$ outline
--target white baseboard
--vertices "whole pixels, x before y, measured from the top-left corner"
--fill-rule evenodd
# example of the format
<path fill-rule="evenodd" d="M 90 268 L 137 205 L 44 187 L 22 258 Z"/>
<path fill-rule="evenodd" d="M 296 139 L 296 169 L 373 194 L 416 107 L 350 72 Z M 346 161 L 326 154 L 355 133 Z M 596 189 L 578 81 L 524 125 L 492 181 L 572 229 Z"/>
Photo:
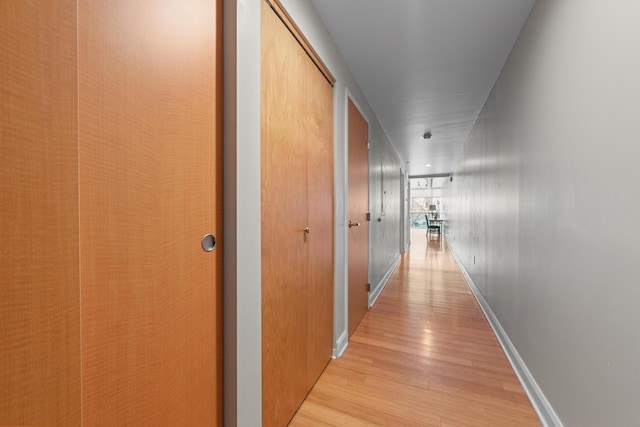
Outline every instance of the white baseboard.
<path fill-rule="evenodd" d="M 343 331 L 342 333 L 336 342 L 333 351 L 332 358 L 336 359 L 342 357 L 342 356 L 346 349 L 348 345 L 348 338 L 347 331 Z"/>
<path fill-rule="evenodd" d="M 451 247 L 448 241 L 446 241 L 448 247 L 457 263 L 471 290 L 479 304 L 494 332 L 527 395 L 540 420 L 545 427 L 563 427 L 562 422 L 537 384 L 533 376 L 522 359 L 489 305 L 453 249 Z"/>
<path fill-rule="evenodd" d="M 372 289 L 369 293 L 368 304 L 370 309 L 373 306 L 382 291 L 386 285 L 391 276 L 395 270 L 401 259 L 400 254 L 398 254 L 394 260 L 394 261 L 388 270 L 379 282 Z"/>

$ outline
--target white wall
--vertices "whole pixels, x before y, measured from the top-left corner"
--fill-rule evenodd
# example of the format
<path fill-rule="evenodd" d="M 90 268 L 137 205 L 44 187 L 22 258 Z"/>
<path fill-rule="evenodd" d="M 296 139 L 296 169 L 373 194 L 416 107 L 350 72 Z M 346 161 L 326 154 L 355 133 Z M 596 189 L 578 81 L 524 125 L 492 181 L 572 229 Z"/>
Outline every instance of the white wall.
<path fill-rule="evenodd" d="M 447 238 L 503 326 L 536 381 L 565 426 L 640 426 L 640 281 L 637 276 L 640 200 L 637 186 L 640 181 L 638 122 L 640 115 L 640 2 L 629 0 L 538 0 L 500 77 L 463 150 L 452 183 L 446 183 L 444 204 L 449 222 Z"/>
<path fill-rule="evenodd" d="M 224 230 L 221 243 L 224 250 L 224 345 L 224 425 L 246 427 L 260 426 L 262 421 L 261 352 L 261 268 L 260 193 L 260 0 L 224 0 L 224 186 L 223 190 Z"/>

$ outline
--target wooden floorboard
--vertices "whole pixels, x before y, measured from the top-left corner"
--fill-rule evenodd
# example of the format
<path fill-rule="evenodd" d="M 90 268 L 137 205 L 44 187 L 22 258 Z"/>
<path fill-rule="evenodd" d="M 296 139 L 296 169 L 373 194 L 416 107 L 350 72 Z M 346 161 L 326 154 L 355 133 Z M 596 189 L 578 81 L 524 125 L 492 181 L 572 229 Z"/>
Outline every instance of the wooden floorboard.
<path fill-rule="evenodd" d="M 423 230 L 412 230 L 412 244 L 374 306 L 366 315 L 351 338 L 346 352 L 341 359 L 332 360 L 292 420 L 289 426 L 433 426 L 438 427 L 541 426 L 540 422 L 495 336 L 443 240 L 434 235 L 427 239 Z"/>

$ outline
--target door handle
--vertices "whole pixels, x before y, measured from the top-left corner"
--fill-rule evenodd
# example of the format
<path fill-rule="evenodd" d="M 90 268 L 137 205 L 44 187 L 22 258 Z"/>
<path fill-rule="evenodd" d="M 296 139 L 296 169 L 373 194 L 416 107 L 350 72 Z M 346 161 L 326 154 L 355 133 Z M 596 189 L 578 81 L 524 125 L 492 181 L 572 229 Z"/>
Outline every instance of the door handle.
<path fill-rule="evenodd" d="M 206 234 L 202 239 L 201 244 L 202 248 L 205 252 L 209 252 L 213 251 L 216 245 L 216 241 L 215 237 L 211 234 Z"/>
<path fill-rule="evenodd" d="M 301 231 L 303 231 L 307 234 L 311 233 L 310 232 L 310 227 L 306 227 Z"/>
<path fill-rule="evenodd" d="M 350 228 L 355 227 L 359 227 L 360 225 L 360 223 L 358 222 L 355 223 L 350 220 L 349 219 L 348 226 Z"/>

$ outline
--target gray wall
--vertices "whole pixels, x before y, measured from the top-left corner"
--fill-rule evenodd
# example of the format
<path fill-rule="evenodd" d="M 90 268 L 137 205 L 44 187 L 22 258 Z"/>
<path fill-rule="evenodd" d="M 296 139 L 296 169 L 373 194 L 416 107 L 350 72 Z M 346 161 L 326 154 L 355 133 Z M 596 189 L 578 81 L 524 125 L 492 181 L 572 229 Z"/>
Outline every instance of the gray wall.
<path fill-rule="evenodd" d="M 640 205 L 637 186 L 640 181 L 638 122 L 640 115 L 640 2 L 629 0 L 607 1 L 597 0 L 538 0 L 500 77 L 461 154 L 452 184 L 446 186 L 444 202 L 448 220 L 447 238 L 492 309 L 557 414 L 566 426 L 640 426 L 640 290 L 637 269 Z"/>
<path fill-rule="evenodd" d="M 255 427 L 261 425 L 261 305 L 260 206 L 260 10 L 261 0 L 224 0 L 225 90 L 224 181 L 224 235 L 221 244 L 224 248 L 224 392 L 225 426 Z M 347 318 L 346 289 L 347 283 L 346 255 L 347 158 L 345 125 L 347 92 L 362 109 L 369 122 L 373 156 L 383 159 L 385 170 L 389 170 L 389 190 L 398 192 L 399 162 L 371 109 L 313 8 L 307 0 L 287 0 L 282 2 L 337 79 L 334 89 L 335 210 L 335 299 L 334 346 L 346 342 Z M 373 234 L 380 247 L 372 266 L 372 271 L 379 271 L 378 263 L 383 266 L 391 264 L 385 257 L 398 252 L 399 226 L 397 222 L 399 204 L 391 200 L 392 195 L 388 195 L 387 223 L 395 223 L 395 238 L 387 226 L 374 229 Z M 385 239 L 378 237 L 378 233 L 384 233 Z M 374 197 L 371 203 L 379 203 Z"/>
<path fill-rule="evenodd" d="M 369 279 L 374 294 L 384 283 L 380 282 L 399 259 L 400 253 L 400 219 L 403 196 L 400 187 L 401 163 L 398 155 L 378 122 L 369 125 L 371 149 L 369 153 L 369 195 L 371 218 L 369 233 L 370 238 L 369 247 Z"/>

